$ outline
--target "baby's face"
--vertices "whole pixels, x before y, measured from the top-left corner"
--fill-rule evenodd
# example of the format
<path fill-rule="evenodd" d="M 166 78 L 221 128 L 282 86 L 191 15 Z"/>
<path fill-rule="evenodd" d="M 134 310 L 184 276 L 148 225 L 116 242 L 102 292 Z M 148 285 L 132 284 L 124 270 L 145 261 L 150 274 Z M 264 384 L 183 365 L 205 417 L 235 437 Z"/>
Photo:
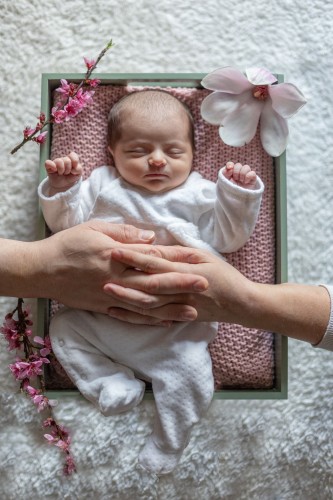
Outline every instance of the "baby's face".
<path fill-rule="evenodd" d="M 155 193 L 164 192 L 180 185 L 187 179 L 192 167 L 193 154 L 192 145 L 189 134 L 189 122 L 185 113 L 168 113 L 164 116 L 155 118 L 134 109 L 126 112 L 122 118 L 121 138 L 117 142 L 111 151 L 117 169 L 120 175 L 129 183 Z"/>

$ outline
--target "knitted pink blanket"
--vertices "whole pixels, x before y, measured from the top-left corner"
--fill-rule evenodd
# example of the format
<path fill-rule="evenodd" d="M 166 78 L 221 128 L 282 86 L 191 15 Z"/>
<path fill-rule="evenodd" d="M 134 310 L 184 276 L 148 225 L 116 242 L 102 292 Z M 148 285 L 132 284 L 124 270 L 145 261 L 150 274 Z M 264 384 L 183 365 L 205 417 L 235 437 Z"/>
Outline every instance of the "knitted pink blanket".
<path fill-rule="evenodd" d="M 264 182 L 265 188 L 259 219 L 254 233 L 248 243 L 240 250 L 228 256 L 228 261 L 250 279 L 264 283 L 275 283 L 275 277 L 275 182 L 272 158 L 267 155 L 263 149 L 257 134 L 250 144 L 240 148 L 225 146 L 219 137 L 217 127 L 212 126 L 203 121 L 200 114 L 200 104 L 209 91 L 203 89 L 169 88 L 167 90 L 187 103 L 194 115 L 196 151 L 194 161 L 194 169 L 210 180 L 216 181 L 218 169 L 229 160 L 236 162 L 247 163 L 253 167 Z M 217 337 L 210 346 L 216 388 L 259 389 L 268 389 L 273 387 L 274 379 L 274 337 L 272 333 L 244 328 L 236 325 L 220 324 Z M 79 154 L 87 176 L 98 166 L 113 163 L 106 146 L 107 120 L 108 113 L 113 104 L 122 96 L 139 88 L 107 85 L 96 88 L 93 104 L 85 109 L 73 121 L 53 126 L 51 157 L 63 156 L 74 150 Z M 51 375 L 48 384 L 48 389 L 69 388 L 73 386 L 56 364 L 51 370 Z"/>

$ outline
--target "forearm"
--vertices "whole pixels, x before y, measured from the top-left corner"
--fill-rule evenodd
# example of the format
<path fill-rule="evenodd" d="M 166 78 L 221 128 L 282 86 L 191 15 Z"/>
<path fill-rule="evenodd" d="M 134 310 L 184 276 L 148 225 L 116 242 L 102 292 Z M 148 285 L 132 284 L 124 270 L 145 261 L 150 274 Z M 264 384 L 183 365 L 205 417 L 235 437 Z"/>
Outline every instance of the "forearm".
<path fill-rule="evenodd" d="M 294 284 L 268 285 L 263 284 L 254 284 L 252 296 L 250 301 L 246 320 L 242 323 L 246 326 L 258 328 L 271 331 L 300 340 L 306 341 L 315 344 L 319 343 L 325 333 L 330 317 L 330 297 L 327 290 L 323 287 L 317 286 Z"/>
<path fill-rule="evenodd" d="M 2 239 L 1 241 L 0 264 L 0 295 L 4 296 L 21 297 L 33 297 L 44 296 L 42 288 L 43 278 L 43 263 L 39 249 L 39 242 L 33 243 L 15 241 Z"/>
<path fill-rule="evenodd" d="M 228 263 L 208 253 L 188 248 L 156 246 L 165 259 L 159 259 L 150 255 L 145 256 L 124 250 L 113 252 L 113 258 L 132 268 L 149 269 L 149 276 L 139 273 L 142 282 L 140 287 L 122 283 L 122 292 L 110 291 L 112 295 L 123 302 L 121 311 L 112 312 L 113 316 L 121 319 L 134 321 L 136 317 L 125 310 L 128 303 L 134 313 L 142 313 L 143 308 L 146 315 L 163 319 L 164 305 L 170 306 L 167 318 L 178 321 L 180 316 L 172 312 L 173 303 L 180 302 L 195 307 L 198 321 L 215 321 L 240 324 L 246 327 L 266 330 L 315 344 L 319 343 L 325 333 L 330 320 L 330 296 L 325 287 L 294 284 L 284 284 L 274 285 L 253 283 Z M 172 276 L 172 272 L 183 273 L 184 278 L 189 271 L 205 277 L 209 285 L 207 290 L 202 293 L 181 294 L 179 289 L 177 296 L 160 296 L 161 301 L 158 294 L 167 293 L 165 285 L 167 275 Z M 167 273 L 159 275 L 159 284 L 164 293 L 150 286 L 149 277 L 154 273 Z M 145 293 L 135 296 L 125 287 L 144 289 Z"/>

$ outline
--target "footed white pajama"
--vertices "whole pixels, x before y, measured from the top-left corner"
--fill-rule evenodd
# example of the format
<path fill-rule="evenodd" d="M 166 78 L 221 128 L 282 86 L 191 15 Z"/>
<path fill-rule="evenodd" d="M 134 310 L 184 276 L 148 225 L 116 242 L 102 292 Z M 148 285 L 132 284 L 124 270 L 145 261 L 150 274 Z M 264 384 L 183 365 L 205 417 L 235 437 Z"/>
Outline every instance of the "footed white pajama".
<path fill-rule="evenodd" d="M 100 409 L 103 414 L 107 416 L 128 410 L 140 403 L 144 393 L 145 385 L 142 380 L 152 383 L 156 407 L 156 412 L 153 432 L 139 459 L 143 467 L 157 474 L 168 473 L 174 468 L 188 442 L 192 426 L 199 421 L 211 402 L 214 386 L 210 356 L 208 350 L 208 344 L 215 336 L 218 323 L 176 323 L 171 328 L 130 324 L 110 318 L 106 315 L 71 309 L 62 309 L 52 320 L 50 330 L 53 350 L 68 374 L 83 395 Z"/>
<path fill-rule="evenodd" d="M 174 323 L 170 328 L 154 326 L 133 325 L 113 319 L 105 315 L 63 308 L 51 321 L 50 332 L 54 352 L 71 378 L 85 397 L 97 406 L 104 415 L 110 415 L 129 410 L 141 401 L 144 391 L 144 380 L 151 382 L 156 405 L 156 415 L 153 433 L 140 455 L 140 463 L 147 469 L 158 474 L 167 473 L 174 469 L 189 439 L 191 428 L 201 417 L 211 402 L 213 391 L 213 380 L 211 362 L 207 347 L 216 334 L 217 323 Z M 47 178 L 39 187 L 39 196 L 45 219 L 51 230 L 55 232 L 93 218 L 103 219 L 111 222 L 131 224 L 139 228 L 153 230 L 156 235 L 156 243 L 168 245 L 178 244 L 208 250 L 216 254 L 235 251 L 244 245 L 252 233 L 258 216 L 263 188 L 262 182 L 258 177 L 256 189 L 248 190 L 237 186 L 226 179 L 220 170 L 216 184 L 203 178 L 196 171 L 180 186 L 164 193 L 150 193 L 129 184 L 121 178 L 113 167 L 101 167 L 96 169 L 86 181 L 80 181 L 67 191 L 50 197 Z"/>

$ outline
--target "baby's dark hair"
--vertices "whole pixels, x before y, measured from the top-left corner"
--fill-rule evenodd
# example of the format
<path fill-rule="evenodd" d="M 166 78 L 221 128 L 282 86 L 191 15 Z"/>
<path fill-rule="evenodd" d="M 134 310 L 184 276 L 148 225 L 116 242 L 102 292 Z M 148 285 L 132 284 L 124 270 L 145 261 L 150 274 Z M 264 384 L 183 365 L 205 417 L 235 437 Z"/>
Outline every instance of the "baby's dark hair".
<path fill-rule="evenodd" d="M 151 113 L 162 112 L 166 107 L 169 111 L 172 107 L 176 111 L 184 111 L 186 116 L 187 116 L 189 129 L 189 137 L 194 151 L 194 122 L 193 117 L 189 108 L 185 103 L 165 90 L 157 89 L 147 89 L 145 90 L 136 91 L 121 98 L 110 110 L 108 118 L 108 144 L 112 149 L 121 137 L 122 129 L 121 131 L 122 121 L 121 114 L 132 106 L 141 106 L 146 110 L 153 112 Z"/>

